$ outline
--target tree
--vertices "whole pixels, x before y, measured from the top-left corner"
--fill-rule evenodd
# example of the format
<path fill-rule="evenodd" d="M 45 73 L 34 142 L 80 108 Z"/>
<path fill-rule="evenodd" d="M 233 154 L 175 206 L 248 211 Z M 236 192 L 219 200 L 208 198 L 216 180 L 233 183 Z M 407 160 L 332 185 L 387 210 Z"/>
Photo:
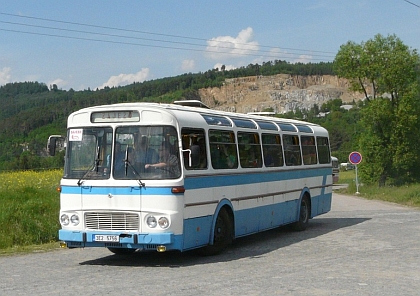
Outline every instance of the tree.
<path fill-rule="evenodd" d="M 334 66 L 338 75 L 351 80 L 351 89 L 365 93 L 366 105 L 363 109 L 361 120 L 363 127 L 363 132 L 360 136 L 359 146 L 364 158 L 361 168 L 361 174 L 365 182 L 378 182 L 380 186 L 385 185 L 387 180 L 394 184 L 398 184 L 415 181 L 419 179 L 417 168 L 420 164 L 419 154 L 420 150 L 420 143 L 417 136 L 420 132 L 420 109 L 419 86 L 418 81 L 420 60 L 416 50 L 411 50 L 394 35 L 386 37 L 377 34 L 373 39 L 361 44 L 349 42 L 340 47 L 334 62 Z"/>
<path fill-rule="evenodd" d="M 386 94 L 390 95 L 392 101 L 397 101 L 412 82 L 416 80 L 417 74 L 416 67 L 418 64 L 418 55 L 415 50 L 411 50 L 398 38 L 394 35 L 390 35 L 386 38 L 379 34 L 372 39 L 364 43 L 358 44 L 350 41 L 340 47 L 334 62 L 334 69 L 338 76 L 344 77 L 350 80 L 352 90 L 363 92 L 367 100 L 374 99 L 379 96 Z"/>

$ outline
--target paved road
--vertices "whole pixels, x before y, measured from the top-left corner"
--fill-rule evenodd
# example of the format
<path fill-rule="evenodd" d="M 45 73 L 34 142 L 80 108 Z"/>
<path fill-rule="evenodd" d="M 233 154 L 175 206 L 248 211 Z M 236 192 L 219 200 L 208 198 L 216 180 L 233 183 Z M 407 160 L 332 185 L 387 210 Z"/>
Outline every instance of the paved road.
<path fill-rule="evenodd" d="M 105 249 L 74 249 L 5 257 L 0 257 L 0 295 L 118 295 L 132 294 L 165 295 L 375 295 L 420 295 L 420 211 L 392 204 L 334 194 L 333 208 L 331 212 L 312 220 L 307 231 L 297 233 L 283 228 L 236 240 L 234 245 L 224 254 L 213 257 L 200 257 L 190 253 L 136 254 L 130 257 L 120 257 L 112 254 Z"/>

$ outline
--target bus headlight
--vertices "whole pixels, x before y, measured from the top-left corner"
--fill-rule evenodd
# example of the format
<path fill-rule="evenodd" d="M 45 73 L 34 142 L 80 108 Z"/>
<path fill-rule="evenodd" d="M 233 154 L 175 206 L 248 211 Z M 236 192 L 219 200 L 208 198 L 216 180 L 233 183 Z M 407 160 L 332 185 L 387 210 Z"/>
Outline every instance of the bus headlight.
<path fill-rule="evenodd" d="M 159 226 L 163 229 L 165 229 L 169 227 L 169 222 L 168 218 L 164 217 L 160 217 L 162 218 L 159 218 L 158 222 Z"/>
<path fill-rule="evenodd" d="M 155 217 L 153 216 L 148 216 L 146 220 L 146 222 L 148 226 L 148 227 L 152 228 L 155 228 L 157 224 L 157 221 Z"/>
<path fill-rule="evenodd" d="M 79 216 L 75 214 L 70 217 L 70 221 L 73 226 L 77 226 L 79 223 L 80 222 L 79 217 Z"/>
<path fill-rule="evenodd" d="M 60 223 L 65 226 L 69 225 L 70 221 L 69 216 L 66 214 L 62 214 L 60 218 Z"/>

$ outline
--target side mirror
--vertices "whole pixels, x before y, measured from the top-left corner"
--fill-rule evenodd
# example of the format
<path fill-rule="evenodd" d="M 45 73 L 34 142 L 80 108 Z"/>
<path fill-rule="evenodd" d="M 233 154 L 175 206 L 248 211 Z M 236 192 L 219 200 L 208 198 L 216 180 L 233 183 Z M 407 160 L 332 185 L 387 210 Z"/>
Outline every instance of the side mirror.
<path fill-rule="evenodd" d="M 58 139 L 63 139 L 61 135 L 52 135 L 48 137 L 47 148 L 48 155 L 53 156 L 56 154 L 57 142 Z"/>
<path fill-rule="evenodd" d="M 48 153 L 50 156 L 54 156 L 56 152 L 56 138 L 51 138 L 51 136 L 48 140 L 47 149 Z"/>

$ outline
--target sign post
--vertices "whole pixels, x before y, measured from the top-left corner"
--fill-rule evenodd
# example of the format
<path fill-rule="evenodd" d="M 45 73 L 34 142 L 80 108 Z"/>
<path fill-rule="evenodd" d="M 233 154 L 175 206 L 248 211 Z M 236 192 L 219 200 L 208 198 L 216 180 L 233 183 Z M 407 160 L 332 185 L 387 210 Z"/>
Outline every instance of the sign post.
<path fill-rule="evenodd" d="M 354 165 L 355 165 L 356 179 L 356 194 L 359 194 L 359 190 L 358 173 L 358 165 L 362 160 L 362 156 L 359 152 L 355 151 L 349 154 L 349 162 Z"/>

